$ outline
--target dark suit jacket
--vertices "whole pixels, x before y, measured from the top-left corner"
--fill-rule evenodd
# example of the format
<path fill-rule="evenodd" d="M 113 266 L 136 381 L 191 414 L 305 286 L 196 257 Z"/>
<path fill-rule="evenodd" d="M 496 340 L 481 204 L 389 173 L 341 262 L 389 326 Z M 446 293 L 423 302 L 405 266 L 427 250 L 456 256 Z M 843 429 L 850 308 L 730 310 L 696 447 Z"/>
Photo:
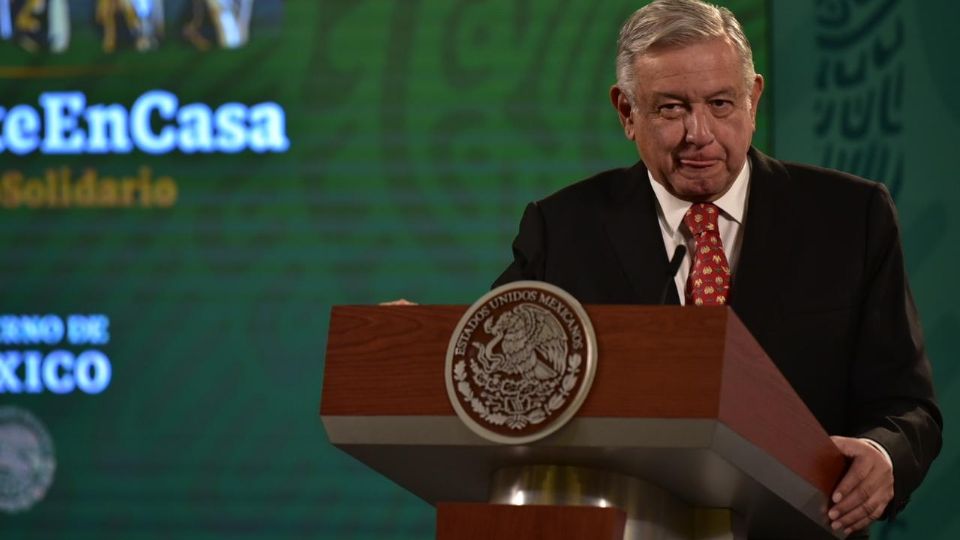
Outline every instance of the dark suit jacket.
<path fill-rule="evenodd" d="M 905 273 L 897 217 L 885 186 L 836 171 L 782 162 L 750 149 L 752 171 L 740 258 L 732 279 L 730 304 L 829 434 L 871 438 L 887 448 L 894 465 L 895 495 L 887 514 L 899 511 L 920 483 L 941 445 L 942 418 L 935 399 L 918 318 Z M 513 247 L 515 259 L 494 285 L 522 279 L 542 280 L 562 287 L 585 304 L 656 304 L 669 281 L 667 256 L 658 223 L 656 198 L 649 184 L 646 167 L 640 162 L 631 168 L 606 171 L 527 206 Z"/>

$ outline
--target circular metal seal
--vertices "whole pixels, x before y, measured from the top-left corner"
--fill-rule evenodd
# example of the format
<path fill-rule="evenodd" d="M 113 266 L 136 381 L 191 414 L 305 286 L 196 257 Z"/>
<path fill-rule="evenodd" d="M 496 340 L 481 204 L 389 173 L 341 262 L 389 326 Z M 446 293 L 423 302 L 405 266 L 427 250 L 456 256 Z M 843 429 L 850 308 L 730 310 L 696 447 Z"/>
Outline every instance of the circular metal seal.
<path fill-rule="evenodd" d="M 524 444 L 543 438 L 559 429 L 573 417 L 587 396 L 596 371 L 597 349 L 593 327 L 581 304 L 569 294 L 556 286 L 536 281 L 521 281 L 507 284 L 490 291 L 474 303 L 462 317 L 450 340 L 446 356 L 445 375 L 448 396 L 459 418 L 476 434 L 495 443 Z"/>
<path fill-rule="evenodd" d="M 52 442 L 49 433 L 39 420 L 26 410 L 12 406 L 1 406 L 0 411 L 0 510 L 11 513 L 27 510 L 44 497 L 53 481 L 56 464 Z"/>

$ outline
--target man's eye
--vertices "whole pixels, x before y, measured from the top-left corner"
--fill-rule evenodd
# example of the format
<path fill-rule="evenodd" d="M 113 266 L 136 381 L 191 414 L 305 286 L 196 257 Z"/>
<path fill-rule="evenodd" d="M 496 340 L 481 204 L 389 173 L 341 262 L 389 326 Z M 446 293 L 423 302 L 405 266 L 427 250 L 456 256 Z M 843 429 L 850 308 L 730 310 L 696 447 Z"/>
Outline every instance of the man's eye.
<path fill-rule="evenodd" d="M 722 109 L 720 110 L 732 108 L 733 104 L 731 101 L 722 99 L 715 99 L 710 101 L 711 106 L 716 109 Z"/>
<path fill-rule="evenodd" d="M 661 115 L 668 118 L 673 118 L 678 117 L 683 114 L 684 108 L 682 104 L 678 103 L 667 103 L 659 106 L 658 110 Z"/>

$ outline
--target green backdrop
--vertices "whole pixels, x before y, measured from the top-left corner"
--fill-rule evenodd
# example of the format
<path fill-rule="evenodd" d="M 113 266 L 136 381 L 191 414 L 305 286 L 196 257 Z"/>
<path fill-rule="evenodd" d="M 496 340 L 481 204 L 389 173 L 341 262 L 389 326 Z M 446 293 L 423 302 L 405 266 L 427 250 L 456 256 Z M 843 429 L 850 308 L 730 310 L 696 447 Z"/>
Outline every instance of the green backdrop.
<path fill-rule="evenodd" d="M 130 113 L 141 96 L 158 88 L 176 95 L 182 106 L 274 103 L 283 110 L 287 151 L 70 154 L 0 152 L 0 316 L 95 314 L 109 319 L 109 339 L 100 343 L 0 343 L 2 354 L 101 351 L 109 360 L 112 378 L 102 393 L 0 392 L 0 405 L 26 409 L 48 428 L 58 465 L 48 494 L 27 511 L 0 513 L 3 538 L 431 538 L 434 517 L 430 507 L 328 445 L 317 417 L 329 306 L 406 297 L 425 303 L 469 303 L 481 295 L 510 259 L 509 247 L 524 204 L 599 170 L 627 165 L 637 158 L 607 101 L 618 26 L 640 2 L 618 1 L 254 1 L 247 43 L 238 49 L 220 47 L 207 15 L 204 52 L 186 38 L 198 1 L 164 1 L 165 32 L 153 50 L 138 51 L 121 14 L 113 17 L 119 36 L 115 51 L 106 53 L 95 0 L 70 0 L 70 44 L 62 53 L 48 50 L 53 24 L 27 36 L 40 45 L 31 53 L 15 37 L 0 42 L 0 104 L 8 117 L 16 104 L 44 112 L 39 99 L 44 92 L 82 92 L 88 104 L 119 105 Z M 945 409 L 956 410 L 956 373 L 949 368 L 949 342 L 957 327 L 954 297 L 942 292 L 958 224 L 946 209 L 957 193 L 948 176 L 949 130 L 957 124 L 956 106 L 948 100 L 949 76 L 935 70 L 942 51 L 917 29 L 938 19 L 905 2 L 892 2 L 905 38 L 895 60 L 903 69 L 902 132 L 875 134 L 903 158 L 902 175 L 870 174 L 895 185 L 914 280 Z M 755 143 L 775 154 L 857 170 L 856 163 L 830 162 L 819 145 L 857 144 L 816 130 L 814 98 L 842 100 L 816 84 L 819 58 L 857 53 L 818 46 L 824 15 L 810 7 L 744 0 L 727 2 L 744 23 L 768 86 Z M 145 166 L 158 196 L 148 205 L 30 207 L 22 190 L 29 178 L 62 180 L 65 166 L 77 182 L 89 169 L 99 179 L 137 177 Z M 932 519 L 949 508 L 949 484 L 956 479 L 956 455 L 948 444 L 931 477 L 897 527 L 881 531 L 891 538 L 954 538 L 958 525 Z M 821 2 L 818 9 L 845 6 L 859 17 L 883 2 Z M 155 111 L 147 124 L 155 133 L 174 123 Z M 196 120 L 178 124 L 181 132 L 197 128 Z M 940 134 L 926 141 L 927 124 Z"/>
<path fill-rule="evenodd" d="M 946 0 L 881 0 L 871 1 L 772 2 L 770 14 L 772 71 L 772 149 L 778 157 L 837 168 L 884 182 L 889 187 L 898 207 L 907 268 L 922 319 L 938 397 L 945 416 L 944 449 L 906 511 L 894 523 L 877 525 L 878 538 L 950 539 L 960 537 L 960 517 L 955 513 L 952 492 L 960 480 L 960 462 L 956 445 L 956 412 L 960 410 L 960 374 L 957 369 L 955 338 L 960 330 L 957 307 L 960 296 L 951 274 L 959 262 L 956 246 L 960 236 L 958 213 L 950 211 L 960 203 L 955 161 L 958 147 L 951 135 L 960 129 L 960 75 L 954 66 L 957 47 L 955 21 L 960 20 L 960 4 Z"/>

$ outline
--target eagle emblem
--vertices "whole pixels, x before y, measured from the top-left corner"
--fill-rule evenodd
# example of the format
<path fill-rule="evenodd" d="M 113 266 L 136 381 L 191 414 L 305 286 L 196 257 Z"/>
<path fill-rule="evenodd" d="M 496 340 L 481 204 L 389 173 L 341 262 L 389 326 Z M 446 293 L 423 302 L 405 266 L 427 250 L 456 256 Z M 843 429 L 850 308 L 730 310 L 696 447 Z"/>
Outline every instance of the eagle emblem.
<path fill-rule="evenodd" d="M 560 289 L 540 282 L 521 282 L 496 289 L 477 302 L 464 316 L 448 350 L 447 375 L 448 393 L 459 415 L 476 433 L 499 442 L 523 442 L 544 436 L 558 428 L 576 412 L 593 377 L 595 350 L 593 331 L 579 303 Z"/>
<path fill-rule="evenodd" d="M 484 330 L 495 337 L 485 345 L 473 341 L 472 345 L 478 349 L 477 359 L 487 372 L 502 372 L 508 375 L 520 374 L 525 380 L 551 380 L 564 372 L 567 361 L 567 339 L 557 319 L 545 309 L 533 304 L 521 304 L 496 319 L 491 318 L 484 322 Z M 496 350 L 499 345 L 500 351 Z"/>

